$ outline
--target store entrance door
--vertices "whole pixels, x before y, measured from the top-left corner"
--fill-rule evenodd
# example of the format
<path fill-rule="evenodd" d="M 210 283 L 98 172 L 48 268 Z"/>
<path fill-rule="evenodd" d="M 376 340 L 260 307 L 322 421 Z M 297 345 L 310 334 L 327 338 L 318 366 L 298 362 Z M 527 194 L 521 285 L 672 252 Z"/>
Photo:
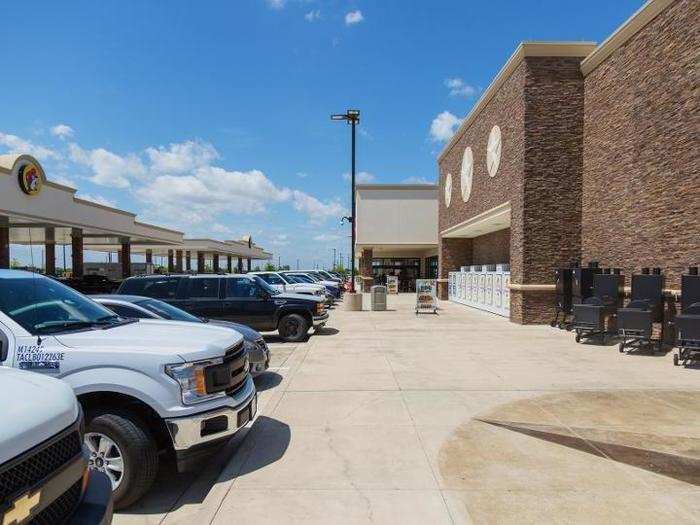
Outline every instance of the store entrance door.
<path fill-rule="evenodd" d="M 386 285 L 386 275 L 398 276 L 399 292 L 415 292 L 416 279 L 421 278 L 420 269 L 420 258 L 373 258 L 372 263 L 374 282 L 376 284 Z"/>

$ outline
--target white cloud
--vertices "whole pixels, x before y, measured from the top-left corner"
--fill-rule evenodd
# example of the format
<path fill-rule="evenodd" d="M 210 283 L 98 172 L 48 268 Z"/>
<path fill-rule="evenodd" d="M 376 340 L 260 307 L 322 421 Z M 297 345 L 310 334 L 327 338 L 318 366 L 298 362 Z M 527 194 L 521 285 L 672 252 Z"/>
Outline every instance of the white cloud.
<path fill-rule="evenodd" d="M 430 126 L 430 136 L 432 141 L 437 142 L 446 142 L 452 137 L 463 120 L 448 111 L 443 111 L 434 118 Z"/>
<path fill-rule="evenodd" d="M 132 154 L 121 156 L 102 148 L 90 150 L 85 150 L 73 142 L 69 146 L 70 157 L 74 162 L 89 167 L 93 175 L 88 179 L 93 183 L 107 187 L 122 188 L 130 188 L 132 179 L 142 179 L 147 175 L 147 170 L 139 157 Z"/>
<path fill-rule="evenodd" d="M 324 234 L 320 234 L 313 237 L 313 240 L 319 242 L 330 242 L 339 240 L 343 237 L 342 236 L 338 234 L 328 233 L 322 233 Z"/>
<path fill-rule="evenodd" d="M 323 222 L 328 219 L 334 218 L 339 219 L 348 213 L 338 200 L 329 201 L 324 203 L 312 196 L 298 190 L 294 190 L 293 195 L 293 205 L 294 209 L 308 215 L 310 223 L 318 224 Z"/>
<path fill-rule="evenodd" d="M 356 184 L 367 184 L 376 182 L 376 177 L 371 173 L 364 171 L 356 172 Z M 342 178 L 347 181 L 351 181 L 351 174 L 346 172 L 347 173 L 343 173 Z"/>
<path fill-rule="evenodd" d="M 354 11 L 348 12 L 345 16 L 345 25 L 351 25 L 356 24 L 362 22 L 364 19 L 362 12 L 359 9 Z"/>
<path fill-rule="evenodd" d="M 286 0 L 266 0 L 266 2 L 269 8 L 276 10 L 280 10 L 284 8 L 286 3 Z"/>
<path fill-rule="evenodd" d="M 304 19 L 309 22 L 313 22 L 321 19 L 321 11 L 318 9 L 314 10 L 312 10 L 307 13 L 304 15 Z"/>
<path fill-rule="evenodd" d="M 298 172 L 296 176 L 302 179 L 303 179 L 308 177 L 308 173 L 302 172 Z"/>
<path fill-rule="evenodd" d="M 85 194 L 79 193 L 75 197 L 85 200 L 99 204 L 109 207 L 116 208 L 117 206 L 116 202 L 99 195 Z"/>
<path fill-rule="evenodd" d="M 73 188 L 77 188 L 77 184 L 74 179 L 63 175 L 53 175 L 52 173 L 49 180 L 55 183 Z"/>
<path fill-rule="evenodd" d="M 430 185 L 435 184 L 435 182 L 427 179 L 428 178 L 423 177 L 419 177 L 413 176 L 414 177 L 409 177 L 402 180 L 402 183 L 407 184 L 423 184 Z"/>
<path fill-rule="evenodd" d="M 449 78 L 444 81 L 444 85 L 450 90 L 449 93 L 450 96 L 473 97 L 479 91 L 475 87 L 465 83 L 461 78 Z"/>
<path fill-rule="evenodd" d="M 60 124 L 53 126 L 50 130 L 51 134 L 59 138 L 64 139 L 70 138 L 74 134 L 74 130 L 69 126 L 65 124 Z"/>
<path fill-rule="evenodd" d="M 171 143 L 167 148 L 162 146 L 158 147 L 150 147 L 146 149 L 146 154 L 150 161 L 152 170 L 158 173 L 163 173 L 172 174 L 189 172 L 200 167 L 208 165 L 214 160 L 218 159 L 219 155 L 215 148 L 210 144 L 197 141 L 188 141 L 181 143 Z"/>
<path fill-rule="evenodd" d="M 8 150 L 4 153 L 13 154 L 29 154 L 40 160 L 55 159 L 60 158 L 60 154 L 51 148 L 35 144 L 30 141 L 11 134 L 7 134 L 0 132 L 0 146 L 4 146 Z"/>
<path fill-rule="evenodd" d="M 192 174 L 182 176 L 168 175 L 159 175 L 152 179 L 149 183 L 135 191 L 137 197 L 152 208 L 154 213 L 164 216 L 178 217 L 185 222 L 200 224 L 214 220 L 221 214 L 231 212 L 243 214 L 263 213 L 271 204 L 288 201 L 292 195 L 291 189 L 277 187 L 260 170 L 243 171 L 228 171 L 220 167 L 206 166 L 199 168 Z"/>
<path fill-rule="evenodd" d="M 288 238 L 288 235 L 284 234 L 275 234 L 272 238 L 270 242 L 272 245 L 279 246 L 285 246 L 290 244 L 290 242 Z"/>

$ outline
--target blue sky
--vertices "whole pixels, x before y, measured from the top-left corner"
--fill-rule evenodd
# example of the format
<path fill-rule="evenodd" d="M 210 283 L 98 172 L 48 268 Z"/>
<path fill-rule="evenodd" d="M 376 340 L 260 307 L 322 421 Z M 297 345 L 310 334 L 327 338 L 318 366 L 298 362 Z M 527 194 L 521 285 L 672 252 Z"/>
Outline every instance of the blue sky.
<path fill-rule="evenodd" d="M 189 1 L 21 1 L 0 5 L 0 55 L 5 73 L 0 108 L 0 152 L 29 151 L 41 160 L 49 178 L 76 187 L 82 196 L 138 213 L 141 219 L 182 230 L 188 235 L 235 239 L 247 234 L 290 264 L 331 264 L 333 247 L 347 254 L 349 229 L 339 223 L 349 204 L 349 128 L 329 120 L 329 114 L 357 106 L 363 113 L 358 146 L 358 166 L 362 180 L 377 182 L 435 181 L 436 156 L 460 118 L 464 117 L 521 40 L 602 40 L 643 4 L 640 0 L 534 1 L 265 0 Z"/>

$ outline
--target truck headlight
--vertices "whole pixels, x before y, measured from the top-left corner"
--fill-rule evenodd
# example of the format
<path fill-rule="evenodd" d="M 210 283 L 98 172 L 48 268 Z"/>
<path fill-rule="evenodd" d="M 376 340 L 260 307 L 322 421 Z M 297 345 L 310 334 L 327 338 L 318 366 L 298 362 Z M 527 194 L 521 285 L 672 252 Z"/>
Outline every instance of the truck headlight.
<path fill-rule="evenodd" d="M 321 302 L 320 302 L 316 304 L 316 315 L 320 316 L 324 314 L 325 310 L 324 304 Z"/>
<path fill-rule="evenodd" d="M 222 358 L 208 360 L 176 364 L 171 364 L 165 365 L 165 373 L 179 383 L 181 391 L 182 402 L 187 405 L 210 400 L 215 398 L 224 396 L 225 392 L 219 392 L 211 394 L 207 393 L 205 374 L 205 369 L 209 366 L 224 363 Z"/>

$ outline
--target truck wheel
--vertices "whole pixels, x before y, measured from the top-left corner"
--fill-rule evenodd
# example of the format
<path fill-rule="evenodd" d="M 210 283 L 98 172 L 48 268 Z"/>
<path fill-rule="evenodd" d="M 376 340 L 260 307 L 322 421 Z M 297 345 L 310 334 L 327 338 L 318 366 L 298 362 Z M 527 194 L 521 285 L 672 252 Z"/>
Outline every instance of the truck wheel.
<path fill-rule="evenodd" d="M 153 437 L 143 426 L 123 414 L 104 413 L 95 417 L 86 425 L 85 441 L 90 453 L 89 464 L 90 468 L 103 472 L 108 476 L 112 484 L 115 509 L 127 507 L 144 495 L 150 488 L 156 476 L 158 468 L 158 451 Z"/>
<path fill-rule="evenodd" d="M 304 339 L 309 329 L 307 321 L 300 314 L 288 314 L 279 321 L 278 330 L 280 334 L 286 341 L 293 342 L 299 342 Z"/>

